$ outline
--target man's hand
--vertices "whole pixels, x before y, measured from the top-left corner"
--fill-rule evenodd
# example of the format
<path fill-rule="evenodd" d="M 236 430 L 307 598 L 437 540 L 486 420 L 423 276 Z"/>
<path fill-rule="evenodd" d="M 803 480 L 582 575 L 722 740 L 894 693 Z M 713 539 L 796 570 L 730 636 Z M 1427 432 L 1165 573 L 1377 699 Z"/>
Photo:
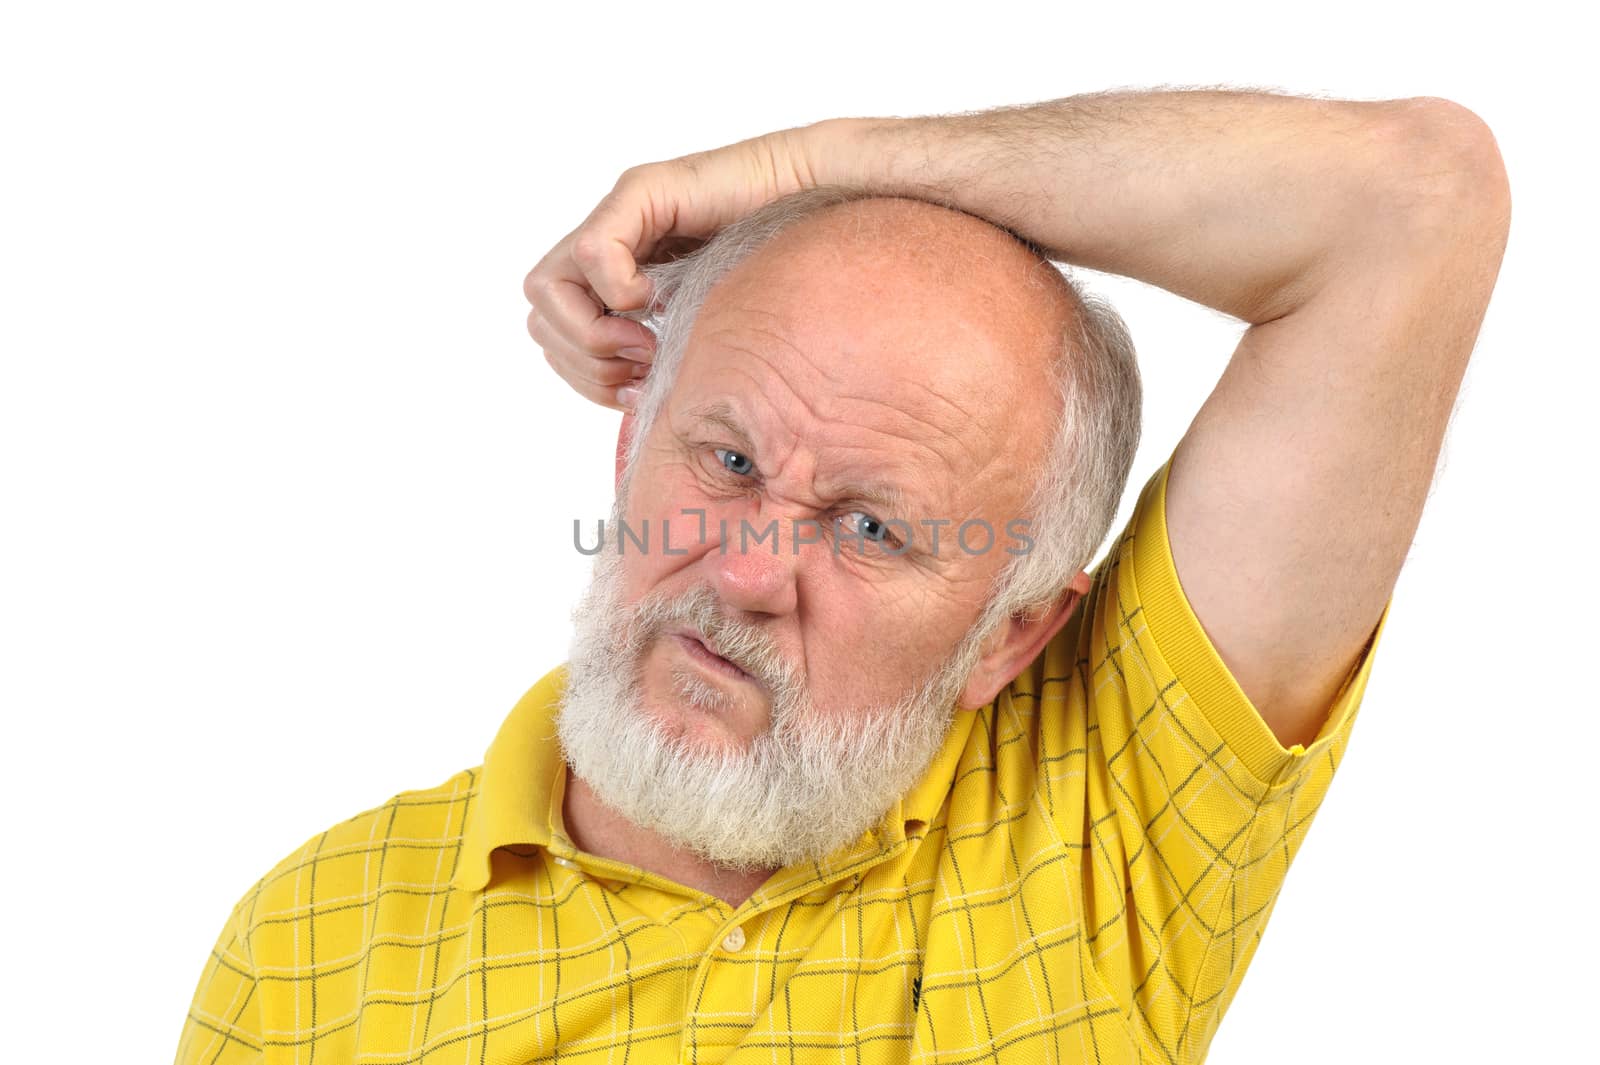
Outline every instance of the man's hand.
<path fill-rule="evenodd" d="M 810 128 L 781 131 L 709 151 L 628 169 L 584 222 L 556 245 L 526 277 L 524 289 L 531 306 L 527 328 L 556 372 L 583 396 L 615 410 L 632 407 L 632 386 L 648 371 L 656 339 L 644 325 L 605 312 L 647 308 L 653 297 L 639 264 L 667 260 L 695 248 L 721 228 L 773 200 L 811 185 L 815 147 Z"/>

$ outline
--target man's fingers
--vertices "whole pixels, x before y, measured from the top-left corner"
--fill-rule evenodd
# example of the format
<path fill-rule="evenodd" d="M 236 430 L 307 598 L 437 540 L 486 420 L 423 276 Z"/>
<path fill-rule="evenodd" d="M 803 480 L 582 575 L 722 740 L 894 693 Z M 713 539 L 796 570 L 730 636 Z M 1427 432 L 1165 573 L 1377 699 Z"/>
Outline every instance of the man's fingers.
<path fill-rule="evenodd" d="M 630 167 L 582 223 L 554 247 L 526 277 L 523 288 L 533 309 L 527 327 L 558 373 L 581 394 L 608 407 L 620 408 L 615 390 L 626 390 L 654 359 L 657 340 L 648 328 L 618 313 L 653 308 L 657 293 L 640 264 L 664 262 L 697 249 L 725 225 L 804 183 L 788 136 L 783 132 L 678 159 Z"/>
<path fill-rule="evenodd" d="M 608 359 L 600 360 L 586 359 L 580 362 L 573 359 L 547 350 L 545 356 L 547 361 L 568 384 L 587 384 L 613 388 L 625 384 L 639 381 L 648 371 L 648 367 L 622 359 Z"/>
<path fill-rule="evenodd" d="M 593 290 L 609 309 L 629 311 L 649 307 L 655 296 L 651 282 L 638 265 L 652 260 L 661 242 L 684 236 L 679 230 L 681 205 L 689 199 L 671 164 L 656 163 L 633 167 L 623 173 L 613 188 L 573 234 L 572 258 Z"/>
<path fill-rule="evenodd" d="M 613 410 L 627 412 L 632 409 L 631 404 L 620 402 L 617 397 L 618 389 L 604 386 L 599 386 L 580 381 L 581 382 L 567 382 L 578 394 L 595 403 Z"/>
<path fill-rule="evenodd" d="M 607 314 L 583 285 L 573 279 L 557 277 L 548 283 L 536 286 L 534 310 L 554 337 L 595 357 L 613 357 L 623 348 L 632 349 L 626 357 L 646 360 L 654 355 L 655 338 L 648 328 L 630 319 Z M 530 332 L 537 341 L 541 339 L 535 332 L 535 324 L 530 317 Z"/>
<path fill-rule="evenodd" d="M 535 333 L 546 360 L 562 379 L 574 387 L 586 385 L 612 388 L 642 379 L 650 371 L 650 363 L 619 357 L 597 357 L 585 350 L 576 348 L 559 338 L 547 334 L 541 339 L 536 330 L 529 330 Z"/>
<path fill-rule="evenodd" d="M 523 287 L 532 306 L 526 323 L 530 336 L 539 344 L 552 368 L 570 386 L 590 400 L 613 409 L 625 409 L 617 400 L 617 388 L 636 383 L 647 373 L 655 352 L 656 339 L 648 328 L 628 318 L 610 314 L 581 267 L 580 257 L 596 270 L 616 269 L 605 264 L 606 256 L 592 252 L 590 243 L 582 240 L 581 228 L 556 247 L 528 276 Z M 586 250 L 581 256 L 575 251 L 581 243 Z"/>
<path fill-rule="evenodd" d="M 634 248 L 640 241 L 640 235 L 635 230 L 621 235 L 589 223 L 580 230 L 573 244 L 572 257 L 592 290 L 606 307 L 616 310 L 637 310 L 648 306 L 654 295 L 650 281 L 637 267 Z M 654 244 L 653 236 L 648 243 Z"/>
<path fill-rule="evenodd" d="M 556 344 L 586 353 L 591 358 L 622 358 L 639 363 L 649 363 L 656 358 L 656 336 L 636 321 L 605 315 L 597 315 L 586 334 L 582 325 L 578 327 L 579 340 L 574 342 L 571 329 L 561 329 L 535 307 L 528 314 L 528 333 L 541 348 Z"/>

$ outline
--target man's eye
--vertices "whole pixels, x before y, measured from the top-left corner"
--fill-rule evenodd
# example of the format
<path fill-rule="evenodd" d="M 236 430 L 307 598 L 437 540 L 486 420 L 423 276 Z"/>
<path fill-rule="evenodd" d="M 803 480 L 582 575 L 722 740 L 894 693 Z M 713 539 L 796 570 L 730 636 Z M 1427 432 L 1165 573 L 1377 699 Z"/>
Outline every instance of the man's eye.
<path fill-rule="evenodd" d="M 889 529 L 886 523 L 865 512 L 853 511 L 840 519 L 841 523 L 853 529 L 864 540 L 893 547 L 899 546 L 898 542 Z"/>
<path fill-rule="evenodd" d="M 752 473 L 754 469 L 752 461 L 746 456 L 741 453 L 727 449 L 718 448 L 714 452 L 717 458 L 725 468 L 734 473 L 743 476 Z"/>

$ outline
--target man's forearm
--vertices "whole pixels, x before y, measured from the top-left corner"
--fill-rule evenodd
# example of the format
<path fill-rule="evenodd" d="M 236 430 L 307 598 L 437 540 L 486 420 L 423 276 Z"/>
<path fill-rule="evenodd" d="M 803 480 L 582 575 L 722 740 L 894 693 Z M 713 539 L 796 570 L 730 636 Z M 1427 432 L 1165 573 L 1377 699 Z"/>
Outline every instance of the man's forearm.
<path fill-rule="evenodd" d="M 1143 280 L 1253 323 L 1271 320 L 1292 311 L 1332 278 L 1384 258 L 1402 257 L 1450 220 L 1476 179 L 1487 133 L 1472 113 L 1444 101 L 1428 99 L 1375 102 L 1332 101 L 1247 92 L 1180 91 L 1097 94 L 975 114 L 908 119 L 837 119 L 807 128 L 816 139 L 813 180 L 933 197 L 1006 226 L 1045 248 L 1056 259 Z"/>

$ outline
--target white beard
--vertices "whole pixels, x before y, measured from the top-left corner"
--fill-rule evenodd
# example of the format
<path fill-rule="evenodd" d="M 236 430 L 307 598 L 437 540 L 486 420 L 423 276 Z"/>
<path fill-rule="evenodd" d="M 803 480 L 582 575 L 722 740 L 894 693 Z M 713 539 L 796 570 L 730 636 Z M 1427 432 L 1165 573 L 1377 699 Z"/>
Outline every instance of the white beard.
<path fill-rule="evenodd" d="M 566 690 L 557 718 L 558 737 L 569 766 L 606 806 L 636 825 L 720 868 L 745 873 L 819 860 L 862 837 L 919 780 L 942 745 L 967 678 L 980 655 L 982 633 L 969 632 L 947 660 L 893 705 L 820 713 L 811 701 L 804 675 L 784 661 L 764 630 L 730 619 L 708 582 L 671 597 L 647 595 L 631 609 L 620 602 L 621 560 L 615 546 L 615 509 L 596 556 L 592 583 L 576 611 Z M 719 744 L 717 749 L 676 738 L 645 707 L 641 678 L 644 657 L 666 630 L 686 622 L 708 637 L 719 653 L 765 685 L 771 698 L 771 726 L 743 747 Z M 729 697 L 688 669 L 673 670 L 675 695 L 693 705 L 715 710 Z"/>

